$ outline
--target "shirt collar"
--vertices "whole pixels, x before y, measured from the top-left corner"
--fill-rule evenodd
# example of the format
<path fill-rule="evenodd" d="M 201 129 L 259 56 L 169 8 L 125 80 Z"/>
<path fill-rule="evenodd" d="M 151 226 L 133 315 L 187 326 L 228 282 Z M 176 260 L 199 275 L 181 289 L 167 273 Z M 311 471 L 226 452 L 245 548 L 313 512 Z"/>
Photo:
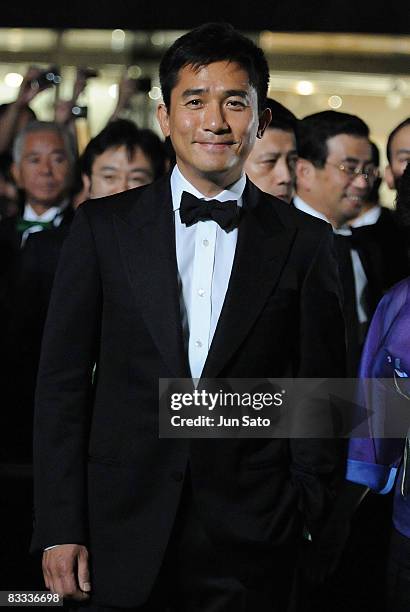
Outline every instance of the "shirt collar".
<path fill-rule="evenodd" d="M 373 225 L 377 222 L 380 217 L 382 211 L 381 206 L 377 205 L 370 209 L 365 213 L 359 217 L 355 219 L 351 225 L 351 227 L 356 228 L 369 225 Z"/>
<path fill-rule="evenodd" d="M 27 221 L 39 221 L 46 222 L 53 221 L 57 215 L 61 214 L 65 210 L 69 204 L 69 198 L 64 198 L 58 206 L 53 206 L 48 209 L 43 213 L 39 215 L 37 214 L 29 203 L 26 203 L 23 214 L 23 219 Z"/>
<path fill-rule="evenodd" d="M 242 197 L 246 182 L 246 175 L 243 173 L 241 177 L 227 189 L 225 189 L 215 196 L 211 198 L 205 196 L 192 185 L 182 174 L 177 165 L 175 165 L 170 178 L 171 190 L 173 206 L 173 211 L 179 210 L 182 194 L 185 191 L 197 197 L 197 198 L 206 200 L 215 199 L 219 201 L 224 202 L 231 200 L 236 200 L 239 206 L 242 206 Z"/>
<path fill-rule="evenodd" d="M 320 219 L 326 222 L 331 224 L 329 220 L 325 215 L 314 208 L 307 203 L 303 200 L 297 195 L 295 195 L 293 201 L 296 208 L 310 215 Z M 346 224 L 339 228 L 333 228 L 333 232 L 337 234 L 346 235 L 351 235 L 352 232 L 349 226 Z"/>

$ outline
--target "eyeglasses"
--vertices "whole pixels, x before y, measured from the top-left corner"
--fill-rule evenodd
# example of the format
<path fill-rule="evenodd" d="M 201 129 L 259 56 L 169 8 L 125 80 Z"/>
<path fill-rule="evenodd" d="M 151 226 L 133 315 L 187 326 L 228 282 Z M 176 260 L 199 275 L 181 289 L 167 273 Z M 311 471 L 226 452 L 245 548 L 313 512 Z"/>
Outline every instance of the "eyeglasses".
<path fill-rule="evenodd" d="M 326 162 L 326 165 L 330 165 L 338 169 L 343 172 L 352 180 L 360 176 L 364 176 L 362 177 L 367 181 L 373 180 L 379 177 L 379 169 L 373 166 L 369 166 L 361 168 L 360 166 L 355 166 L 344 164 L 334 164 L 330 162 Z"/>

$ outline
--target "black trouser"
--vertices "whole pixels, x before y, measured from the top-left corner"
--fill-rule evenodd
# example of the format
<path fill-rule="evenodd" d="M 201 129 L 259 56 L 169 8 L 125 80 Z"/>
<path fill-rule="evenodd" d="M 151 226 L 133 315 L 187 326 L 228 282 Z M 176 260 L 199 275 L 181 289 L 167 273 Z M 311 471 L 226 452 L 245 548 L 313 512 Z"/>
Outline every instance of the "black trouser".
<path fill-rule="evenodd" d="M 286 612 L 296 556 L 295 541 L 275 552 L 276 564 L 273 559 L 266 570 L 258 573 L 265 576 L 250 583 L 237 576 L 231 567 L 232 554 L 227 551 L 219 553 L 205 532 L 198 516 L 188 478 L 176 521 L 161 570 L 149 599 L 143 606 L 132 608 L 133 612 Z M 84 608 L 89 612 L 120 612 L 120 608 L 107 608 L 91 604 Z"/>
<path fill-rule="evenodd" d="M 393 529 L 391 538 L 387 576 L 388 603 L 387 608 L 388 612 L 408 612 L 410 609 L 410 539 Z"/>

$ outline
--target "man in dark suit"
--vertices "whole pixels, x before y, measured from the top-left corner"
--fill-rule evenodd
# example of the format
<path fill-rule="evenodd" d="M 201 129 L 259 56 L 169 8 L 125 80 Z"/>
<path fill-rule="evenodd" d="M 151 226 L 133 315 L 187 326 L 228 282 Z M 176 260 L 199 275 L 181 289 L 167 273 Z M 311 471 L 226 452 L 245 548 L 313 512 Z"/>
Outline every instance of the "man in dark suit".
<path fill-rule="evenodd" d="M 245 164 L 245 172 L 252 182 L 262 190 L 291 204 L 295 185 L 295 171 L 297 156 L 296 138 L 295 134 L 298 120 L 294 114 L 275 99 L 267 98 L 267 106 L 271 111 L 272 119 L 262 138 L 257 140 Z"/>
<path fill-rule="evenodd" d="M 344 333 L 330 227 L 259 191 L 243 174 L 243 165 L 257 137 L 261 137 L 271 115 L 264 107 L 269 75 L 266 59 L 259 47 L 226 24 L 207 24 L 179 38 L 166 53 L 159 68 L 163 99 L 157 111 L 163 134 L 170 137 L 178 160 L 172 174 L 146 187 L 81 205 L 63 249 L 55 282 L 43 342 L 36 400 L 34 456 L 35 470 L 35 527 L 32 549 L 43 550 L 43 568 L 47 588 L 83 601 L 91 595 L 91 610 L 106 606 L 139 610 L 252 611 L 285 610 L 303 524 L 314 537 L 331 503 L 330 487 L 337 461 L 333 441 L 292 439 L 158 439 L 158 379 L 163 378 L 257 378 L 289 376 L 318 377 L 344 374 Z"/>
<path fill-rule="evenodd" d="M 294 204 L 300 210 L 329 222 L 333 228 L 343 293 L 343 309 L 346 322 L 348 374 L 355 377 L 367 327 L 378 300 L 381 296 L 380 270 L 375 269 L 372 258 L 362 243 L 357 244 L 348 223 L 359 214 L 368 191 L 368 185 L 374 171 L 372 160 L 368 126 L 357 116 L 334 111 L 324 111 L 307 116 L 299 121 L 297 132 L 299 158 L 297 162 L 297 184 Z"/>

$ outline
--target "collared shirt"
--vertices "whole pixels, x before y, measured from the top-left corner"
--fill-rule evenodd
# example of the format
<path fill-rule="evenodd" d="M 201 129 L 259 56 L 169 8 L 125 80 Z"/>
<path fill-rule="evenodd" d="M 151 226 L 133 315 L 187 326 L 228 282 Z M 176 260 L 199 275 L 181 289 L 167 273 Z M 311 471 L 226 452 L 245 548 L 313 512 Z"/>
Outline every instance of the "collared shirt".
<path fill-rule="evenodd" d="M 377 205 L 371 208 L 366 212 L 362 215 L 357 218 L 351 223 L 351 227 L 356 228 L 370 225 L 374 225 L 380 217 L 382 210 L 381 206 Z"/>
<path fill-rule="evenodd" d="M 48 208 L 44 213 L 37 214 L 29 203 L 26 203 L 23 213 L 23 219 L 26 221 L 52 222 L 54 227 L 58 227 L 61 223 L 63 219 L 63 213 L 68 206 L 70 202 L 69 198 L 65 198 L 59 205 Z M 21 246 L 23 247 L 28 237 L 32 233 L 36 233 L 44 229 L 40 226 L 34 226 L 27 229 L 23 232 L 21 239 Z"/>
<path fill-rule="evenodd" d="M 238 181 L 212 198 L 206 197 L 187 181 L 176 165 L 171 176 L 171 191 L 175 222 L 176 252 L 180 285 L 181 289 L 180 300 L 185 344 L 188 350 L 188 356 L 191 374 L 194 379 L 200 378 L 217 325 L 227 290 L 234 258 L 238 232 L 237 228 L 227 233 L 214 220 L 200 221 L 189 227 L 181 222 L 179 211 L 182 194 L 185 191 L 201 199 L 216 199 L 222 202 L 235 199 L 242 207 L 242 196 L 246 183 L 246 177 L 244 173 Z"/>
<path fill-rule="evenodd" d="M 350 251 L 355 282 L 356 308 L 357 315 L 359 323 L 365 323 L 368 319 L 367 315 L 363 306 L 364 302 L 364 294 L 368 281 L 358 253 L 356 250 L 352 249 Z M 330 222 L 324 214 L 318 211 L 308 204 L 297 195 L 296 194 L 293 201 L 296 208 L 310 215 L 330 223 Z M 348 225 L 345 225 L 340 228 L 333 228 L 333 232 L 340 235 L 351 236 L 352 232 Z"/>

